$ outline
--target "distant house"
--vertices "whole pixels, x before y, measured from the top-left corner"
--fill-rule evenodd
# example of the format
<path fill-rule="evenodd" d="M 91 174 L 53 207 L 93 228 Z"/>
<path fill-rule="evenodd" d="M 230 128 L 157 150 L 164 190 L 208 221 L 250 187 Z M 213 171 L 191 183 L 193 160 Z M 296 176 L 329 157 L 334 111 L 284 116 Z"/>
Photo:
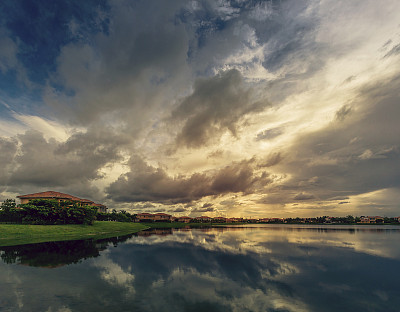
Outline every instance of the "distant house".
<path fill-rule="evenodd" d="M 219 223 L 225 223 L 227 219 L 224 217 L 215 217 L 211 220 L 214 222 Z"/>
<path fill-rule="evenodd" d="M 136 215 L 136 220 L 137 218 L 138 222 L 153 222 L 154 220 L 154 215 L 153 215 L 149 213 L 140 213 Z"/>
<path fill-rule="evenodd" d="M 202 216 L 194 218 L 197 222 L 211 222 L 212 220 L 210 217 L 206 216 Z"/>
<path fill-rule="evenodd" d="M 173 217 L 171 215 L 163 213 L 149 214 L 151 213 L 140 213 L 136 215 L 136 219 L 140 222 L 171 222 Z"/>
<path fill-rule="evenodd" d="M 172 215 L 167 214 L 163 213 L 157 213 L 155 214 L 154 215 L 154 221 L 157 222 L 171 222 L 172 220 Z"/>
<path fill-rule="evenodd" d="M 254 218 L 251 218 L 243 220 L 245 222 L 252 223 L 256 223 L 260 220 Z"/>
<path fill-rule="evenodd" d="M 360 222 L 358 223 L 371 224 L 380 223 L 384 223 L 384 218 L 379 216 L 361 216 L 360 218 Z"/>
<path fill-rule="evenodd" d="M 39 199 L 52 199 L 57 200 L 60 204 L 61 202 L 70 201 L 76 203 L 82 206 L 92 206 L 97 207 L 99 212 L 107 212 L 107 208 L 105 205 L 94 203 L 93 201 L 86 199 L 82 199 L 78 197 L 71 195 L 59 192 L 51 191 L 45 191 L 47 192 L 42 192 L 24 195 L 16 196 L 20 199 L 21 203 L 21 204 L 25 204 L 29 203 L 30 200 Z"/>
<path fill-rule="evenodd" d="M 372 223 L 384 223 L 384 217 L 378 216 L 371 216 L 369 217 L 371 222 Z"/>
<path fill-rule="evenodd" d="M 186 223 L 190 223 L 192 220 L 192 218 L 187 216 L 182 216 L 184 217 L 179 217 L 175 220 L 178 222 Z"/>

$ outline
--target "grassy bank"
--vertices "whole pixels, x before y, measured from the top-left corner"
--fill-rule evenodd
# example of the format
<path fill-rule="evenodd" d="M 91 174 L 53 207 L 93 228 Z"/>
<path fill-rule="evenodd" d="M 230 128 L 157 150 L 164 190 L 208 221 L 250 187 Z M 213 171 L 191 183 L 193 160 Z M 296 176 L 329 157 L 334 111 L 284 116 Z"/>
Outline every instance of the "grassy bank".
<path fill-rule="evenodd" d="M 32 225 L 10 224 L 0 224 L 0 246 L 8 246 L 35 243 L 55 241 L 75 240 L 91 238 L 96 239 L 106 238 L 125 235 L 137 232 L 149 227 L 143 224 L 106 221 L 97 221 L 92 225 Z"/>

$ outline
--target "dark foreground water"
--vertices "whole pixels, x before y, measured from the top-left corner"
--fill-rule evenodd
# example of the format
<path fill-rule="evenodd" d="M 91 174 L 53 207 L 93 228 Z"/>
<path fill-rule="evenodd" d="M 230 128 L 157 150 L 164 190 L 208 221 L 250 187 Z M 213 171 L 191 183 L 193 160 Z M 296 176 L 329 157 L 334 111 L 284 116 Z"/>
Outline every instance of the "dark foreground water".
<path fill-rule="evenodd" d="M 271 226 L 261 227 L 182 230 L 163 230 L 144 232 L 134 236 L 97 241 L 75 241 L 29 245 L 14 247 L 0 247 L 0 311 L 43 311 L 52 312 L 85 311 L 278 311 L 400 311 L 400 227 L 371 227 Z"/>

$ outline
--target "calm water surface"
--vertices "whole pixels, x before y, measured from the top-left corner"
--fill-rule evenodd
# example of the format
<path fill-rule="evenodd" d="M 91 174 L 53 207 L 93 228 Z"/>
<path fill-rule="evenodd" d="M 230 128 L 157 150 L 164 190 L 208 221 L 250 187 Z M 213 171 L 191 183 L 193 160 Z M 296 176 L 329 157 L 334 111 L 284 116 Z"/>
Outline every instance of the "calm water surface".
<path fill-rule="evenodd" d="M 387 311 L 400 311 L 400 228 L 388 226 L 358 226 L 354 227 L 267 225 L 265 226 L 183 230 L 152 230 L 132 236 L 96 241 L 75 241 L 29 245 L 13 247 L 0 247 L 0 311 L 172 311 Z"/>

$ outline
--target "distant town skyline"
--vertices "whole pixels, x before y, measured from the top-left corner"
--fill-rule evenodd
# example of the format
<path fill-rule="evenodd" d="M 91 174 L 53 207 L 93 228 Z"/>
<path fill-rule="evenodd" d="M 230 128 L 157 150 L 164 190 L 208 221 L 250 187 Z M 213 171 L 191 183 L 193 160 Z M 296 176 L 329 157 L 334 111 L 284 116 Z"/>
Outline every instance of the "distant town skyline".
<path fill-rule="evenodd" d="M 247 1 L 230 0 L 112 1 L 54 1 L 4 0 L 0 7 L 0 201 L 20 195 L 53 190 L 102 203 L 110 209 L 178 215 L 301 217 L 359 215 L 400 216 L 400 99 L 400 2 L 395 0 L 374 1 L 370 0 L 340 1 L 329 0 Z"/>

